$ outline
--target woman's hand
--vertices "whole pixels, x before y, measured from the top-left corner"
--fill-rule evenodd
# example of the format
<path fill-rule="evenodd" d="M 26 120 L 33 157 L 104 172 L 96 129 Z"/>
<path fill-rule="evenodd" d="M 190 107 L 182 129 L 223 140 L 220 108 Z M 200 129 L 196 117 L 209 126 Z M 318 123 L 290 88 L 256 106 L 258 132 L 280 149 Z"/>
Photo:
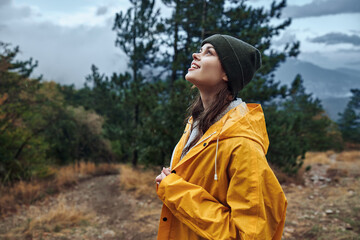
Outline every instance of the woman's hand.
<path fill-rule="evenodd" d="M 167 168 L 163 167 L 162 172 L 156 177 L 155 181 L 157 184 L 161 184 L 159 183 L 167 176 L 171 173 L 170 168 Z"/>

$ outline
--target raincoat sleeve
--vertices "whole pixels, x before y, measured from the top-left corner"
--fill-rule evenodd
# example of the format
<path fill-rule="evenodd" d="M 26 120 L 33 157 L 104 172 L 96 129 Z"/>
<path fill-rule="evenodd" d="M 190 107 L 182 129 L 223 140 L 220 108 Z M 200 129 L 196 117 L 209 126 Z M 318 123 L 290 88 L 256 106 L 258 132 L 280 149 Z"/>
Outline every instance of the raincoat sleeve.
<path fill-rule="evenodd" d="M 273 239 L 280 240 L 285 220 L 286 206 L 287 204 L 285 196 L 275 176 L 267 164 L 262 148 L 256 143 L 250 140 L 245 142 L 234 150 L 227 168 L 227 173 L 230 179 L 226 198 L 228 206 L 222 204 L 202 187 L 188 182 L 178 175 L 174 174 L 170 174 L 162 180 L 157 190 L 158 195 L 163 202 L 176 217 L 203 238 L 220 240 L 218 239 Z"/>

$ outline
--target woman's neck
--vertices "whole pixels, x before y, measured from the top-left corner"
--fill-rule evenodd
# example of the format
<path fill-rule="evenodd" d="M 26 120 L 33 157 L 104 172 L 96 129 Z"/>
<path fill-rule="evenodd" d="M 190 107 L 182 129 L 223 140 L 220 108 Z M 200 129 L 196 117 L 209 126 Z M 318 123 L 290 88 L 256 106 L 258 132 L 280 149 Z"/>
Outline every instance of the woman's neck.
<path fill-rule="evenodd" d="M 200 91 L 201 100 L 204 108 L 204 110 L 206 110 L 210 107 L 213 102 L 214 98 L 215 100 L 216 93 L 210 93 L 202 92 Z"/>

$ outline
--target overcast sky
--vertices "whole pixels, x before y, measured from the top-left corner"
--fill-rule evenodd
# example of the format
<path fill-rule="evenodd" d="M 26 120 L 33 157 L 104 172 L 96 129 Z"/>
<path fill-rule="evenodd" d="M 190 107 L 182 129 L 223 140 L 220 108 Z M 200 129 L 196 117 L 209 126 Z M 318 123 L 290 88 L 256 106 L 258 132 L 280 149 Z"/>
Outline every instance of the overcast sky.
<path fill-rule="evenodd" d="M 116 12 L 125 11 L 129 5 L 129 0 L 64 0 L 60 1 L 38 0 L 0 0 L 0 41 L 10 43 L 14 46 L 18 45 L 22 51 L 20 58 L 25 59 L 32 58 L 39 61 L 39 67 L 35 70 L 35 75 L 43 74 L 45 80 L 53 80 L 65 84 L 74 84 L 78 87 L 82 86 L 85 80 L 85 76 L 89 74 L 91 64 L 98 66 L 100 71 L 109 75 L 113 72 L 122 72 L 127 68 L 126 57 L 114 44 L 116 34 L 111 30 Z M 292 24 L 286 31 L 273 42 L 274 46 L 280 46 L 287 42 L 297 40 L 301 40 L 301 54 L 297 57 L 301 60 L 310 62 L 322 67 L 333 69 L 344 67 L 360 70 L 360 0 L 288 0 L 288 5 L 283 13 L 283 17 L 292 17 Z M 255 6 L 270 7 L 271 0 L 250 0 L 249 3 Z M 170 10 L 162 7 L 162 13 L 169 14 Z"/>

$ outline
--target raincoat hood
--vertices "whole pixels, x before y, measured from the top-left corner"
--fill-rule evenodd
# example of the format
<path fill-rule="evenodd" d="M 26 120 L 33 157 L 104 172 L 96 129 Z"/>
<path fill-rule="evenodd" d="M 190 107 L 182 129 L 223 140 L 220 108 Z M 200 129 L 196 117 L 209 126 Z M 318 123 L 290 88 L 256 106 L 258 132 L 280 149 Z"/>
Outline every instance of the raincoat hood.
<path fill-rule="evenodd" d="M 243 105 L 239 105 L 231 110 L 224 116 L 220 119 L 218 123 L 214 126 L 215 130 L 220 129 L 219 136 L 220 140 L 228 138 L 239 137 L 244 137 L 252 140 L 260 144 L 265 154 L 267 153 L 269 142 L 264 116 L 261 106 L 258 104 L 247 104 L 247 109 L 243 109 Z"/>

